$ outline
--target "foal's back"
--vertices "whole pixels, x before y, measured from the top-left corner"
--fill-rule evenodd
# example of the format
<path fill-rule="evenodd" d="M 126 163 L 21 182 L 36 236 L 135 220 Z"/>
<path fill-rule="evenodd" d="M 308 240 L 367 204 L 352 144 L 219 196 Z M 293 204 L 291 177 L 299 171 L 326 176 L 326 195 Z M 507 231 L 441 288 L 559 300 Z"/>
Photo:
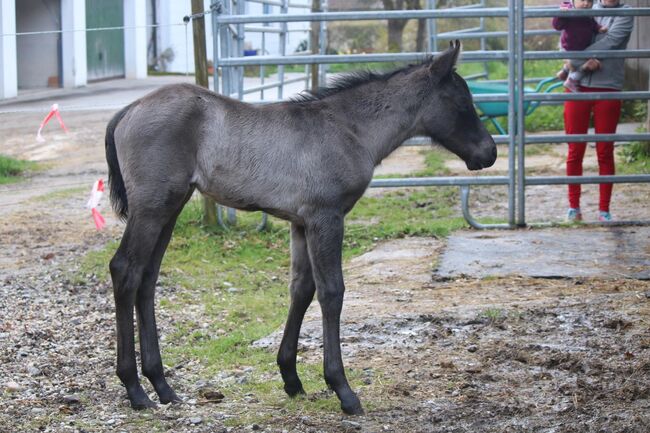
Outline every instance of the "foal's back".
<path fill-rule="evenodd" d="M 299 219 L 300 209 L 311 204 L 319 206 L 340 206 L 341 197 L 349 195 L 358 196 L 363 192 L 372 174 L 373 163 L 365 160 L 367 155 L 355 151 L 354 146 L 344 128 L 336 122 L 337 116 L 326 103 L 314 104 L 281 103 L 255 106 L 218 95 L 201 87 L 189 84 L 177 84 L 163 87 L 142 98 L 130 108 L 116 129 L 115 138 L 118 156 L 130 203 L 149 200 L 161 191 L 170 190 L 167 195 L 186 190 L 189 184 L 226 206 L 250 210 L 263 210 L 280 217 L 294 221 Z M 157 200 L 168 200 L 172 197 L 161 197 Z"/>

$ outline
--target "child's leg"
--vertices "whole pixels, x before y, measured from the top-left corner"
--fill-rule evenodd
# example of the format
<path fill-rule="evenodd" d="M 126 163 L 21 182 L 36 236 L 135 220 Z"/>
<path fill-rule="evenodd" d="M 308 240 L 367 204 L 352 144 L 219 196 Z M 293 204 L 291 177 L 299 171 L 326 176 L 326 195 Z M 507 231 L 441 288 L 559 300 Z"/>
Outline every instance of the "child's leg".
<path fill-rule="evenodd" d="M 564 87 L 572 92 L 580 92 L 579 85 L 579 80 L 585 75 L 581 71 L 577 70 L 571 66 L 570 60 L 566 60 L 566 65 L 569 69 L 569 72 L 567 73 L 565 81 L 563 85 Z"/>
<path fill-rule="evenodd" d="M 572 70 L 568 75 L 568 79 L 570 79 L 576 81 L 580 81 L 586 74 L 584 71 L 580 70 Z"/>
<path fill-rule="evenodd" d="M 569 74 L 571 65 L 569 61 L 565 60 L 561 70 L 556 73 L 556 77 L 560 80 L 562 81 L 566 80 Z"/>

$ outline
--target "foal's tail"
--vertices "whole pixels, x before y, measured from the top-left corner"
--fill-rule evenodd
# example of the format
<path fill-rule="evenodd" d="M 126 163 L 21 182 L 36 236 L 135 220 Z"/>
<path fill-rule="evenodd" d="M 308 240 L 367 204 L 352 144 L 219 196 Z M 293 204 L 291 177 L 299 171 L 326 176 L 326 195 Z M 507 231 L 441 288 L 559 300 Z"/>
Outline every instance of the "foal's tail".
<path fill-rule="evenodd" d="M 120 121 L 135 103 L 125 107 L 116 114 L 114 116 L 107 125 L 105 140 L 106 157 L 109 171 L 108 180 L 110 187 L 110 197 L 112 204 L 114 210 L 122 220 L 126 220 L 128 212 L 128 204 L 125 186 L 121 173 L 115 146 L 114 133 L 115 129 Z"/>

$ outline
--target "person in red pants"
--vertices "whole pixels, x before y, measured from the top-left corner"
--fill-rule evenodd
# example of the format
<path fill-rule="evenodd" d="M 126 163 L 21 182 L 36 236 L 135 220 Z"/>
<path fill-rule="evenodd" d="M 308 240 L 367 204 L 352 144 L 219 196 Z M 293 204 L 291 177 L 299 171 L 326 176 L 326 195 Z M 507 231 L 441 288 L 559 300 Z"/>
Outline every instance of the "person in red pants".
<path fill-rule="evenodd" d="M 621 107 L 621 100 L 593 100 L 591 101 L 565 101 L 564 108 L 565 134 L 587 134 L 592 115 L 596 134 L 614 134 L 620 117 Z M 571 60 L 573 68 L 590 72 L 581 79 L 578 88 L 580 92 L 616 92 L 622 90 L 624 81 L 624 58 L 602 58 L 604 59 L 575 60 Z M 597 35 L 594 42 L 585 50 L 622 50 L 626 48 L 633 28 L 633 17 L 617 16 L 595 17 L 599 25 L 609 28 L 607 33 Z M 582 176 L 582 163 L 587 143 L 570 142 L 566 166 L 567 176 Z M 615 171 L 613 142 L 597 142 L 596 146 L 600 175 L 613 175 Z M 582 220 L 580 205 L 581 184 L 570 184 L 568 188 L 569 208 L 567 215 L 569 222 Z M 611 221 L 610 204 L 613 184 L 600 184 L 599 221 Z M 600 0 L 593 8 L 624 8 L 629 6 L 621 4 L 619 0 Z"/>

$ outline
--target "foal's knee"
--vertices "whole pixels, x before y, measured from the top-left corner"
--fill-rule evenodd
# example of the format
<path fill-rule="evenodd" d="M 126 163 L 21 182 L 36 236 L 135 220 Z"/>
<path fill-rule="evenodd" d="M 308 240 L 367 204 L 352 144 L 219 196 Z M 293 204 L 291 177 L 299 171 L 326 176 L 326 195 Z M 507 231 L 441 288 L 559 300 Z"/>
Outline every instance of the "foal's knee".
<path fill-rule="evenodd" d="M 332 308 L 336 310 L 342 308 L 343 301 L 344 295 L 344 289 L 337 287 L 328 287 L 321 290 L 319 289 L 317 292 L 318 300 L 322 308 L 328 310 L 326 309 Z"/>

